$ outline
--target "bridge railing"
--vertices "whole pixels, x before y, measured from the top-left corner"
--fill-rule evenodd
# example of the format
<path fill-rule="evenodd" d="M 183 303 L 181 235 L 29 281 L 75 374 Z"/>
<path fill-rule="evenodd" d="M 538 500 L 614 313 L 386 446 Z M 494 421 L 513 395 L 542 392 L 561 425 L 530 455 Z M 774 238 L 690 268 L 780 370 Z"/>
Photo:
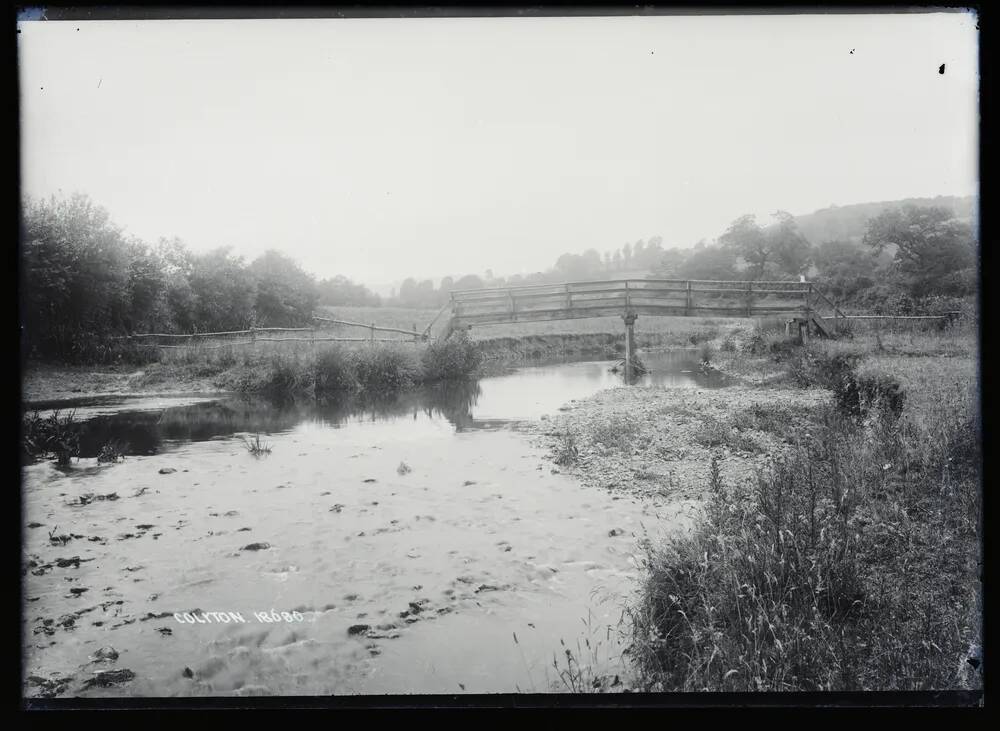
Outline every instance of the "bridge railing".
<path fill-rule="evenodd" d="M 588 281 L 455 291 L 451 293 L 452 316 L 460 323 L 483 324 L 521 320 L 597 316 L 627 312 L 670 315 L 717 315 L 737 317 L 765 316 L 772 314 L 810 311 L 813 289 L 810 283 L 779 281 L 684 280 L 668 279 L 625 279 L 605 281 Z"/>

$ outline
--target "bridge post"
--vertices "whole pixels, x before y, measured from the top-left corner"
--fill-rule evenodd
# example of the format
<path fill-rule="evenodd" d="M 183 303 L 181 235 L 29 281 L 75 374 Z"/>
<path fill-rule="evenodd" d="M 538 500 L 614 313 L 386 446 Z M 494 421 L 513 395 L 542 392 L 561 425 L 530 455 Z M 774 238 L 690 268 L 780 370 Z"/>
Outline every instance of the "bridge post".
<path fill-rule="evenodd" d="M 635 344 L 634 339 L 634 323 L 638 316 L 633 312 L 627 312 L 622 316 L 626 327 L 625 350 L 625 378 L 626 384 L 631 385 L 633 377 L 634 371 Z"/>

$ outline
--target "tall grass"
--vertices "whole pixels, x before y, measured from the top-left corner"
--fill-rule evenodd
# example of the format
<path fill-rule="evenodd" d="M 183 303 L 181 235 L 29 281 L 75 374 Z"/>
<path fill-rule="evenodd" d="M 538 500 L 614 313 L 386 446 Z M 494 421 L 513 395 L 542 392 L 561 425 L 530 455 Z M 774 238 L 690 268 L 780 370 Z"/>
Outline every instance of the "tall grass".
<path fill-rule="evenodd" d="M 435 342 L 419 350 L 411 344 L 375 344 L 352 349 L 335 346 L 314 350 L 310 348 L 273 352 L 263 357 L 245 353 L 243 359 L 225 373 L 223 379 L 229 387 L 242 392 L 267 394 L 273 396 L 327 396 L 359 392 L 372 393 L 401 390 L 413 385 L 468 378 L 478 369 L 480 359 L 477 347 L 459 335 L 446 341 Z"/>
<path fill-rule="evenodd" d="M 936 390 L 924 399 L 892 401 L 900 383 L 893 376 L 889 390 L 857 410 L 848 398 L 823 410 L 809 436 L 745 485 L 725 485 L 714 470 L 712 496 L 695 531 L 666 545 L 647 549 L 641 598 L 632 609 L 633 643 L 629 651 L 647 690 L 779 691 L 784 690 L 923 690 L 961 687 L 959 668 L 970 643 L 976 643 L 981 505 L 979 486 L 981 454 L 976 392 L 971 384 L 953 376 L 925 386 Z M 842 373 L 863 383 L 885 383 L 889 376 L 864 382 L 852 367 L 839 363 Z"/>
<path fill-rule="evenodd" d="M 75 413 L 71 412 L 63 416 L 57 411 L 44 418 L 36 411 L 22 416 L 21 437 L 22 460 L 28 462 L 54 455 L 59 465 L 67 465 L 71 463 L 72 458 L 79 455 L 80 439 L 80 425 L 75 419 Z"/>

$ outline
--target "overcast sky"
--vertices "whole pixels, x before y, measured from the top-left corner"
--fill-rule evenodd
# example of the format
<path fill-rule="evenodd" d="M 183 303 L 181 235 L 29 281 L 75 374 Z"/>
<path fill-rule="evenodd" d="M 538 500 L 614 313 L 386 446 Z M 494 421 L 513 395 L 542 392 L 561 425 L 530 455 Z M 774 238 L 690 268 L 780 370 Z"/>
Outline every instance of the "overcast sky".
<path fill-rule="evenodd" d="M 27 22 L 19 23 L 23 188 L 28 195 L 86 192 L 130 232 L 149 241 L 176 235 L 198 252 L 226 244 L 250 258 L 271 247 L 287 253 L 320 277 L 343 274 L 374 286 L 413 276 L 478 273 L 514 274 L 549 268 L 561 252 L 611 249 L 659 234 L 668 247 L 716 237 L 733 218 L 749 211 L 765 217 L 778 208 L 800 214 L 833 204 L 977 193 L 978 75 L 976 17 L 967 14 L 679 17 Z"/>

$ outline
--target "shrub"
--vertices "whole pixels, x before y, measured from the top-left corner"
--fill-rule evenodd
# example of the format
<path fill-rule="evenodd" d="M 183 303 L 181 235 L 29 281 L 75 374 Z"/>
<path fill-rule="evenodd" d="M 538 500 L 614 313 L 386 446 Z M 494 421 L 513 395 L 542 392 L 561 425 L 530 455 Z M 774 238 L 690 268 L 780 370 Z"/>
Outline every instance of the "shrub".
<path fill-rule="evenodd" d="M 97 457 L 98 464 L 105 463 L 115 463 L 124 458 L 126 446 L 117 439 L 111 439 L 102 446 L 99 451 Z"/>
<path fill-rule="evenodd" d="M 257 389 L 274 396 L 293 396 L 313 393 L 315 381 L 315 376 L 310 364 L 295 356 L 279 353 L 275 353 L 271 358 L 264 375 L 263 382 L 258 385 Z"/>
<path fill-rule="evenodd" d="M 566 466 L 574 464 L 577 461 L 579 454 L 576 437 L 572 432 L 568 431 L 559 435 L 559 440 L 554 450 L 554 459 L 555 463 L 561 466 Z"/>
<path fill-rule="evenodd" d="M 465 332 L 461 331 L 446 340 L 438 340 L 430 343 L 423 352 L 421 356 L 422 377 L 425 382 L 432 382 L 442 380 L 466 378 L 476 371 L 481 362 L 482 356 L 477 346 L 471 342 Z"/>
<path fill-rule="evenodd" d="M 368 391 L 393 390 L 410 386 L 419 379 L 420 369 L 413 354 L 393 346 L 375 346 L 361 349 L 352 353 L 352 365 L 355 376 L 361 388 Z"/>
<path fill-rule="evenodd" d="M 73 412 L 61 417 L 58 411 L 53 412 L 48 418 L 41 418 L 37 411 L 22 418 L 22 457 L 29 461 L 54 455 L 59 465 L 69 465 L 72 458 L 79 455 L 79 425 L 75 420 L 75 416 Z"/>
<path fill-rule="evenodd" d="M 845 414 L 858 419 L 867 417 L 871 413 L 878 412 L 893 421 L 899 418 L 902 412 L 905 399 L 904 393 L 898 380 L 890 375 L 878 373 L 860 374 L 850 371 L 841 376 L 835 383 L 833 390 L 837 405 Z"/>
<path fill-rule="evenodd" d="M 358 382 L 352 367 L 350 357 L 339 347 L 331 347 L 323 350 L 317 355 L 314 366 L 315 394 L 324 394 L 346 392 L 352 391 L 358 387 Z"/>

